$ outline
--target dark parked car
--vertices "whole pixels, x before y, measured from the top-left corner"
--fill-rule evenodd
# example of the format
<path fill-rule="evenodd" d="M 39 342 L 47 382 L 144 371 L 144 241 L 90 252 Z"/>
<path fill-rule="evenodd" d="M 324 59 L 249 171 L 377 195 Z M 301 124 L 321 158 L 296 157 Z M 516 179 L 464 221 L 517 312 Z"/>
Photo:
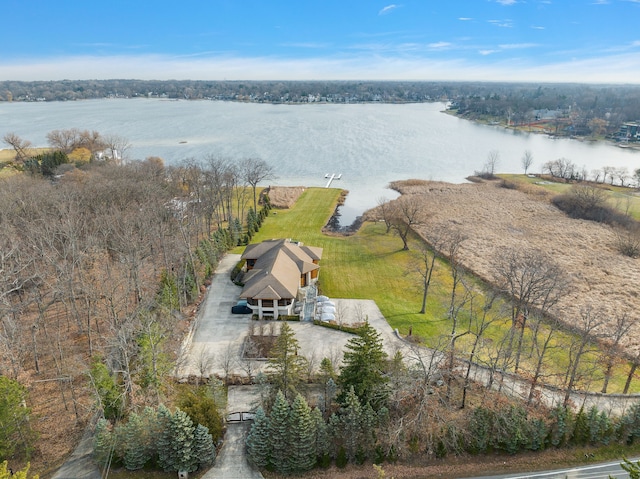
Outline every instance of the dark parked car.
<path fill-rule="evenodd" d="M 245 300 L 239 300 L 236 305 L 233 306 L 231 310 L 232 314 L 251 314 L 253 313 L 252 309 L 247 306 L 247 301 Z"/>

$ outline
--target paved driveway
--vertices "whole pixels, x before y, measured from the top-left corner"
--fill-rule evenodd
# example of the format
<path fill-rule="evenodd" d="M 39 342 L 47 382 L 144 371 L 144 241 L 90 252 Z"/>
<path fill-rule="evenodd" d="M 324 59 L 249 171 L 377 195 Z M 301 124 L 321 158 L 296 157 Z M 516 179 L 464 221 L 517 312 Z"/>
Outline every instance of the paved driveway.
<path fill-rule="evenodd" d="M 266 361 L 253 361 L 249 369 L 246 361 L 240 358 L 242 346 L 252 321 L 249 315 L 231 315 L 231 308 L 238 299 L 241 289 L 230 281 L 229 274 L 240 259 L 240 254 L 227 254 L 221 262 L 214 275 L 193 331 L 184 347 L 187 352 L 178 376 L 195 375 L 217 375 L 224 378 L 226 372 L 232 375 L 247 376 L 248 368 L 254 376 L 258 371 L 267 369 Z M 299 342 L 301 353 L 307 357 L 314 357 L 318 366 L 321 358 L 328 357 L 339 363 L 345 345 L 353 336 L 348 333 L 316 326 L 308 322 L 289 322 Z M 406 348 L 405 344 L 398 339 L 373 300 L 332 299 L 336 306 L 338 320 L 346 324 L 350 324 L 366 320 L 381 333 L 386 351 L 391 355 L 399 348 Z M 277 327 L 282 323 L 276 322 Z"/>
<path fill-rule="evenodd" d="M 215 466 L 208 471 L 203 477 L 203 479 L 262 479 L 263 477 L 261 473 L 253 468 L 247 461 L 245 453 L 245 439 L 251 423 L 244 423 L 235 423 L 229 424 L 226 431 L 224 444 L 216 460 Z"/>

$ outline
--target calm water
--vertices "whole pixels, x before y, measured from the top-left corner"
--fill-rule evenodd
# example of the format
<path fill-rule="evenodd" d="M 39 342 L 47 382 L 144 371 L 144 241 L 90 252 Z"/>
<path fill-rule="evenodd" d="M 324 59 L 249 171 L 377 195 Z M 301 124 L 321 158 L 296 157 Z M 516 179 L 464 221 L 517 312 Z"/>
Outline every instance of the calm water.
<path fill-rule="evenodd" d="M 73 102 L 31 103 L 0 103 L 0 137 L 11 131 L 39 146 L 46 146 L 46 133 L 52 130 L 77 127 L 126 137 L 132 145 L 129 156 L 136 159 L 159 155 L 170 165 L 186 158 L 202 158 L 210 154 L 228 158 L 259 157 L 273 165 L 279 177 L 270 183 L 278 185 L 324 186 L 326 173 L 342 173 L 342 179 L 332 185 L 350 190 L 347 202 L 342 209 L 342 224 L 348 224 L 365 209 L 375 205 L 377 198 L 396 196 L 385 187 L 393 180 L 415 178 L 463 182 L 465 177 L 482 168 L 489 151 L 496 150 L 500 153 L 499 172 L 521 172 L 520 159 L 527 148 L 533 153 L 534 163 L 530 171 L 537 172 L 545 162 L 565 157 L 589 171 L 603 166 L 628 167 L 630 171 L 640 167 L 640 153 L 606 144 L 592 144 L 570 140 L 553 140 L 544 136 L 518 133 L 495 127 L 478 125 L 441 113 L 445 106 L 441 103 L 396 105 L 375 104 L 333 105 L 278 105 L 201 101 L 174 101 L 150 99 L 77 101 Z"/>

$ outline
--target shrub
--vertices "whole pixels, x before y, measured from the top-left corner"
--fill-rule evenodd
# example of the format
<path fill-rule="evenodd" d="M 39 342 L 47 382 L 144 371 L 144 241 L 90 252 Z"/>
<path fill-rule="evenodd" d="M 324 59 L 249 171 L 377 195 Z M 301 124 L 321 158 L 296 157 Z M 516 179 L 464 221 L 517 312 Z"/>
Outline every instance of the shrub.
<path fill-rule="evenodd" d="M 627 228 L 631 226 L 634 222 L 631 218 L 611 207 L 607 206 L 606 202 L 607 196 L 606 191 L 599 187 L 588 185 L 574 185 L 568 194 L 560 195 L 553 198 L 552 203 L 572 218 L 589 220 L 612 225 L 619 225 Z"/>
<path fill-rule="evenodd" d="M 222 437 L 223 429 L 222 419 L 219 413 L 218 408 L 209 387 L 205 386 L 201 386 L 196 388 L 186 385 L 182 385 L 178 394 L 178 407 L 188 415 L 194 424 L 200 424 L 206 427 L 214 442 L 216 442 Z"/>
<path fill-rule="evenodd" d="M 640 257 L 640 233 L 637 227 L 629 230 L 622 229 L 620 228 L 616 230 L 616 234 L 615 245 L 617 250 L 622 254 L 631 258 L 636 258 Z"/>

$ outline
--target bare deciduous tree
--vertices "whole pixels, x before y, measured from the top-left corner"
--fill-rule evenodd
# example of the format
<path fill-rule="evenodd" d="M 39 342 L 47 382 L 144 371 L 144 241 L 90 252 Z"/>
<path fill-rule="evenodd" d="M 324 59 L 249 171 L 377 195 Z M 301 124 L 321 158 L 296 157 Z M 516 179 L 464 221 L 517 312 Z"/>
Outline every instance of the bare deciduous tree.
<path fill-rule="evenodd" d="M 393 209 L 388 199 L 384 197 L 377 198 L 378 210 L 381 215 L 386 227 L 386 233 L 388 234 L 391 229 L 393 224 L 392 220 L 393 214 Z"/>
<path fill-rule="evenodd" d="M 622 352 L 620 346 L 621 341 L 627 336 L 629 332 L 638 322 L 638 318 L 627 312 L 617 312 L 615 315 L 615 321 L 613 329 L 607 334 L 606 339 L 603 343 L 602 348 L 605 366 L 603 386 L 601 392 L 606 394 L 608 386 L 616 360 L 622 358 Z"/>
<path fill-rule="evenodd" d="M 424 208 L 424 204 L 420 196 L 412 194 L 402 196 L 391 203 L 393 213 L 391 218 L 392 228 L 397 235 L 403 240 L 403 250 L 409 250 L 408 241 L 409 235 L 413 227 L 424 222 L 426 218 L 426 212 Z"/>
<path fill-rule="evenodd" d="M 495 261 L 495 273 L 499 288 L 511 298 L 511 319 L 512 323 L 510 344 L 512 348 L 514 336 L 517 336 L 516 354 L 514 368 L 517 373 L 519 365 L 524 332 L 529 315 L 534 307 L 542 315 L 546 314 L 557 302 L 566 291 L 567 280 L 560 267 L 555 263 L 551 257 L 540 251 L 534 250 L 514 250 L 501 252 Z"/>
<path fill-rule="evenodd" d="M 11 147 L 15 151 L 16 155 L 16 161 L 23 162 L 32 156 L 31 150 L 32 146 L 31 142 L 27 140 L 20 138 L 17 134 L 13 133 L 6 133 L 3 138 L 3 143 Z"/>
<path fill-rule="evenodd" d="M 524 170 L 524 174 L 526 175 L 530 167 L 532 166 L 533 162 L 533 155 L 531 151 L 529 150 L 525 150 L 521 159 L 521 164 Z"/>
<path fill-rule="evenodd" d="M 604 312 L 590 305 L 588 305 L 581 310 L 580 315 L 575 324 L 577 332 L 569 345 L 569 363 L 565 380 L 565 393 L 563 404 L 566 407 L 569 403 L 573 391 L 579 379 L 582 361 L 587 353 L 593 353 L 597 352 L 596 340 L 598 335 L 598 329 L 604 324 L 606 316 Z M 585 376 L 590 376 L 590 374 L 585 374 Z"/>
<path fill-rule="evenodd" d="M 244 181 L 251 186 L 253 193 L 253 199 L 254 211 L 257 211 L 257 194 L 256 190 L 258 183 L 265 180 L 275 178 L 273 167 L 263 160 L 256 158 L 248 158 L 243 160 L 240 165 L 241 175 Z"/>

